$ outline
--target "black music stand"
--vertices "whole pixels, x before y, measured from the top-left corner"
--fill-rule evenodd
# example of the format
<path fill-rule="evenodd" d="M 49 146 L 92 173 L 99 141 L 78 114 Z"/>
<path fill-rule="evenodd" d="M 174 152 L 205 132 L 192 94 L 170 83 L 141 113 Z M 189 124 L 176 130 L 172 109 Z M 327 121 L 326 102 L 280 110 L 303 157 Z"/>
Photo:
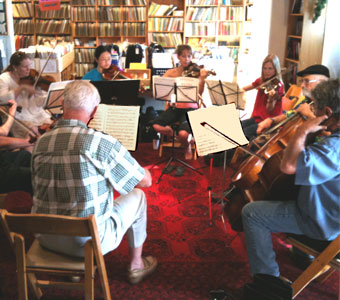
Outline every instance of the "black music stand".
<path fill-rule="evenodd" d="M 162 82 L 157 82 L 157 79 L 153 80 L 153 84 L 154 96 L 156 100 L 166 101 L 170 101 L 172 103 L 180 102 L 183 103 L 188 102 L 193 103 L 197 103 L 198 93 L 198 86 L 188 85 L 184 85 L 178 86 L 175 78 L 170 78 L 169 82 L 166 82 L 163 77 Z M 175 138 L 176 126 L 172 125 L 173 132 L 172 141 L 171 153 L 170 157 L 161 160 L 153 164 L 151 168 L 157 165 L 167 161 L 165 168 L 162 169 L 162 172 L 156 182 L 158 184 L 165 173 L 165 171 L 173 161 L 178 162 L 184 166 L 202 175 L 204 175 L 201 172 L 187 163 L 175 157 Z M 193 95 L 196 95 L 196 100 L 195 98 Z M 157 75 L 153 77 L 158 77 Z"/>

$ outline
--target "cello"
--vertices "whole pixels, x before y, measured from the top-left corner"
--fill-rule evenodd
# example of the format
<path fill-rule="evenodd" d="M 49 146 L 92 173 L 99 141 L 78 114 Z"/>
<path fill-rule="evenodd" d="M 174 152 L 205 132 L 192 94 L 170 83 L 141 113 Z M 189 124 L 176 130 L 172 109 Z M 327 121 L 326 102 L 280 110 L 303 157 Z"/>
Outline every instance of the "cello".
<path fill-rule="evenodd" d="M 246 204 L 260 199 L 264 200 L 270 196 L 268 185 L 264 178 L 267 178 L 262 174 L 260 177 L 259 175 L 263 168 L 267 163 L 268 160 L 277 153 L 285 149 L 290 139 L 294 134 L 297 128 L 304 122 L 304 118 L 300 114 L 296 114 L 292 120 L 283 126 L 280 131 L 275 134 L 256 152 L 257 156 L 251 156 L 242 162 L 240 166 L 233 175 L 231 181 L 231 187 L 226 196 L 226 201 L 225 210 L 232 228 L 237 231 L 242 231 L 241 212 L 242 208 Z M 275 157 L 276 159 L 281 157 Z"/>

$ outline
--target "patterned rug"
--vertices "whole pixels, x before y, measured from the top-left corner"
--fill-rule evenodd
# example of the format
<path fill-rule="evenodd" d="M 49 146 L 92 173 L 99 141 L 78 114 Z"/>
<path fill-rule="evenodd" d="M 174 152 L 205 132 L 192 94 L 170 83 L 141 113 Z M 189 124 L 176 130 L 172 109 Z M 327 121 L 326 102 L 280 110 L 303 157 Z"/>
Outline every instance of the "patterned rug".
<path fill-rule="evenodd" d="M 144 249 L 144 254 L 156 256 L 159 262 L 159 266 L 157 270 L 152 276 L 136 286 L 132 286 L 126 282 L 126 269 L 128 261 L 128 246 L 124 239 L 119 248 L 105 256 L 105 260 L 113 299 L 128 300 L 134 299 L 191 300 L 209 300 L 209 290 L 223 289 L 233 295 L 226 299 L 242 299 L 241 289 L 243 284 L 250 281 L 249 269 L 243 235 L 232 230 L 227 222 L 221 204 L 212 203 L 210 213 L 208 192 L 211 188 L 213 193 L 221 194 L 223 188 L 227 188 L 233 171 L 227 167 L 225 177 L 227 182 L 223 185 L 223 167 L 213 167 L 211 173 L 209 167 L 205 165 L 203 158 L 193 161 L 189 164 L 198 169 L 203 175 L 186 168 L 183 177 L 176 177 L 172 174 L 164 174 L 158 185 L 156 182 L 165 164 L 156 165 L 151 171 L 153 178 L 153 186 L 144 190 L 148 201 L 148 236 Z M 16 299 L 15 259 L 8 246 L 4 236 L 0 235 L 1 242 L 0 257 L 0 279 L 2 286 L 2 299 Z M 339 276 L 335 273 L 322 284 L 315 282 L 311 283 L 296 299 L 301 300 L 323 299 L 327 300 L 336 299 L 339 286 Z M 293 280 L 302 272 L 293 265 L 289 252 L 282 235 L 273 235 L 274 245 L 282 275 Z M 11 211 L 22 212 L 29 211 L 31 206 L 31 200 L 28 194 L 17 192 L 9 195 L 5 201 L 6 208 Z M 138 145 L 137 151 L 132 153 L 142 166 L 150 166 L 159 160 L 158 151 L 152 150 L 152 144 L 146 143 Z M 83 294 L 79 292 L 49 289 L 44 294 L 43 299 L 83 299 Z M 177 152 L 178 158 L 183 159 L 182 152 Z M 169 152 L 165 152 L 163 158 L 166 158 Z M 95 299 L 101 299 L 100 294 Z"/>

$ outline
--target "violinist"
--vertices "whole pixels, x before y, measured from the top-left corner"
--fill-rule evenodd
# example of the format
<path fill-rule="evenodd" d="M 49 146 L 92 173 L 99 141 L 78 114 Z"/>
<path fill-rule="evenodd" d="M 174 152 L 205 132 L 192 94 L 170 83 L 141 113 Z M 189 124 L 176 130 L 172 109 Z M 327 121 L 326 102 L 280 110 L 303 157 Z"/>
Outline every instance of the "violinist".
<path fill-rule="evenodd" d="M 8 118 L 4 124 L 0 128 L 0 193 L 6 193 L 14 191 L 25 191 L 32 194 L 31 175 L 30 165 L 31 157 L 32 145 L 29 137 L 23 138 L 8 137 L 9 132 L 14 120 L 13 118 Z M 14 100 L 10 100 L 7 102 L 13 105 L 9 109 L 9 114 L 14 115 L 18 106 Z M 20 151 L 11 151 L 15 149 L 20 149 Z"/>
<path fill-rule="evenodd" d="M 18 52 L 13 53 L 10 59 L 10 63 L 0 76 L 0 103 L 3 104 L 7 103 L 11 99 L 15 99 L 16 101 L 22 108 L 22 112 L 16 112 L 15 117 L 23 122 L 37 132 L 37 126 L 38 126 L 44 123 L 51 123 L 50 115 L 44 111 L 43 107 L 45 96 L 40 91 L 39 93 L 33 88 L 33 84 L 31 85 L 21 82 L 22 79 L 28 77 L 30 73 L 30 58 L 23 52 L 18 51 Z M 15 137 L 22 137 L 26 136 L 27 131 L 23 131 L 15 124 L 12 125 L 11 132 Z"/>
<path fill-rule="evenodd" d="M 257 79 L 251 84 L 242 88 L 241 91 L 247 91 L 258 88 L 253 111 L 250 119 L 243 120 L 241 123 L 245 136 L 250 140 L 255 137 L 259 123 L 265 119 L 274 117 L 282 113 L 282 106 L 281 99 L 284 93 L 283 84 L 281 80 L 281 71 L 279 58 L 276 55 L 270 54 L 263 60 L 262 66 L 261 77 Z M 262 89 L 261 84 L 271 80 L 278 81 L 274 88 L 267 90 L 265 85 Z"/>
<path fill-rule="evenodd" d="M 176 107 L 170 107 L 157 118 L 154 122 L 153 128 L 158 132 L 165 135 L 169 136 L 173 136 L 173 130 L 171 125 L 179 121 L 180 125 L 178 129 L 178 136 L 181 142 L 185 149 L 185 159 L 192 159 L 192 154 L 191 145 L 193 142 L 193 138 L 188 142 L 189 135 L 191 131 L 187 118 L 187 112 L 198 108 L 197 103 L 176 103 Z M 179 66 L 175 68 L 169 70 L 162 76 L 167 77 L 181 77 L 185 69 L 185 68 L 189 66 L 192 60 L 192 48 L 188 45 L 179 45 L 176 50 L 176 53 L 179 60 Z M 199 94 L 202 95 L 204 88 L 205 80 L 209 73 L 206 69 L 201 69 L 199 75 Z"/>
<path fill-rule="evenodd" d="M 297 112 L 301 114 L 307 118 L 313 118 L 314 116 L 310 108 L 310 105 L 306 103 L 306 100 L 310 99 L 312 90 L 321 82 L 329 79 L 330 76 L 329 69 L 325 66 L 317 64 L 310 66 L 296 74 L 302 78 L 301 83 L 302 93 L 290 111 L 286 111 L 279 115 L 271 118 L 267 118 L 259 123 L 257 130 L 257 134 L 261 134 L 267 129 L 283 121 L 289 117 L 292 113 Z"/>
<path fill-rule="evenodd" d="M 281 275 L 275 257 L 270 233 L 282 232 L 305 235 L 311 238 L 321 240 L 334 240 L 340 233 L 340 171 L 339 167 L 340 151 L 340 78 L 336 79 L 320 82 L 312 92 L 316 117 L 305 121 L 297 130 L 284 151 L 280 166 L 281 171 L 286 174 L 295 174 L 295 185 L 300 186 L 297 199 L 287 199 L 287 201 L 255 201 L 244 206 L 242 212 L 242 218 L 251 274 L 262 273 L 277 277 Z M 312 143 L 305 143 L 311 139 L 311 134 L 316 137 Z M 321 131 L 322 136 L 318 135 Z"/>
<path fill-rule="evenodd" d="M 105 70 L 109 69 L 111 65 L 111 56 L 109 48 L 102 45 L 99 45 L 95 50 L 94 57 L 95 55 L 95 60 L 94 62 L 95 68 L 85 74 L 82 79 L 87 80 L 96 81 L 100 81 L 104 80 L 103 75 L 102 75 L 104 71 Z"/>

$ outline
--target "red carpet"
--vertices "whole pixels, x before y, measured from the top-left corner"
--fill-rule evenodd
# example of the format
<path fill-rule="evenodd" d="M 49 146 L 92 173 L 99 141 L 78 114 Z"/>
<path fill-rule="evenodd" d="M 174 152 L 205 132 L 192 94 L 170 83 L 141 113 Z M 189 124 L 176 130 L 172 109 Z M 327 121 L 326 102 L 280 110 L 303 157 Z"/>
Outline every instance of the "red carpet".
<path fill-rule="evenodd" d="M 212 177 L 209 182 L 209 168 L 204 165 L 203 158 L 189 163 L 198 168 L 204 175 L 186 169 L 183 177 L 175 177 L 171 175 L 164 175 L 159 184 L 155 184 L 165 163 L 152 169 L 154 183 L 152 187 L 145 189 L 148 201 L 148 236 L 143 253 L 155 255 L 159 261 L 159 266 L 157 270 L 152 276 L 136 286 L 132 286 L 126 282 L 125 276 L 128 259 L 128 248 L 125 240 L 119 248 L 105 256 L 106 265 L 113 299 L 128 300 L 133 299 L 192 300 L 209 300 L 209 290 L 221 288 L 230 293 L 237 299 L 242 299 L 241 287 L 250 280 L 247 258 L 242 234 L 232 231 L 229 225 L 222 222 L 220 205 L 213 204 L 213 225 L 209 224 L 208 188 L 211 184 L 213 192 L 221 193 L 222 185 L 222 167 L 214 167 Z M 1 235 L 0 264 L 0 278 L 2 286 L 3 299 L 16 299 L 15 259 L 8 248 L 3 235 Z M 326 300 L 337 299 L 337 292 L 339 288 L 339 274 L 334 274 L 323 284 L 312 282 L 296 299 L 317 300 L 322 299 Z M 293 265 L 285 244 L 277 234 L 274 238 L 274 244 L 282 275 L 293 280 L 302 272 Z M 8 210 L 21 212 L 30 210 L 31 200 L 25 193 L 13 193 L 4 201 Z M 158 153 L 152 149 L 152 144 L 140 144 L 133 154 L 143 166 L 151 165 L 158 160 Z M 55 300 L 60 299 L 83 299 L 83 294 L 79 292 L 60 290 L 46 290 L 43 299 Z M 225 188 L 228 186 L 232 170 L 227 169 Z M 181 152 L 178 157 L 182 158 Z"/>

